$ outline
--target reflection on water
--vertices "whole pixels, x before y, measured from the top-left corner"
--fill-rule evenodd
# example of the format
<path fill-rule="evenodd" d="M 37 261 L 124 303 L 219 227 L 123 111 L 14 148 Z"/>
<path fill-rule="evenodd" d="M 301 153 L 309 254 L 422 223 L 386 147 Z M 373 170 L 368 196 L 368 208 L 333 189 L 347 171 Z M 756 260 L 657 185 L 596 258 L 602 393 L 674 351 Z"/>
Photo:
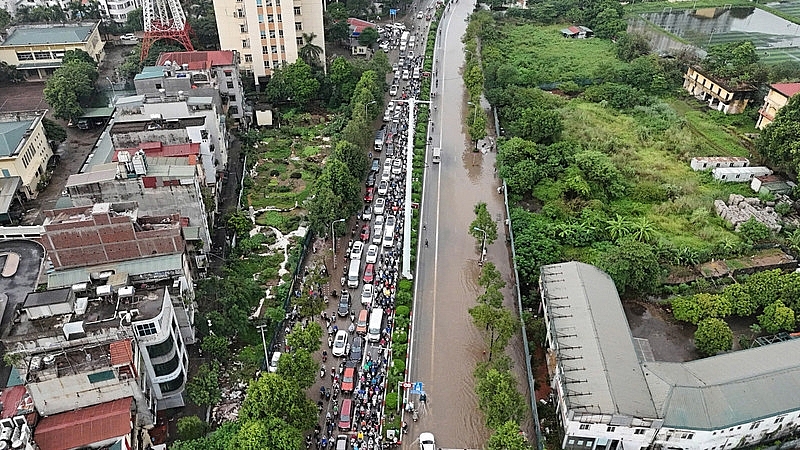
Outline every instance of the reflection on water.
<path fill-rule="evenodd" d="M 800 46 L 800 26 L 761 9 L 751 7 L 747 8 L 707 8 L 642 14 L 642 17 L 672 34 L 688 41 L 698 46 L 705 47 L 711 44 L 745 40 L 750 40 L 758 48 L 786 48 Z"/>

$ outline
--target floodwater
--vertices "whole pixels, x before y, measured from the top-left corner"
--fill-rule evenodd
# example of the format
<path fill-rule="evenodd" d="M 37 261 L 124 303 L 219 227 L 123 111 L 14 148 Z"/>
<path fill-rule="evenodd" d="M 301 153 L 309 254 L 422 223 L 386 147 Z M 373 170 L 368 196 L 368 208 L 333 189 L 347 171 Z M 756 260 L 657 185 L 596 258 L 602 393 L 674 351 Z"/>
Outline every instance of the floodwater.
<path fill-rule="evenodd" d="M 751 41 L 759 49 L 773 49 L 794 48 L 800 45 L 800 26 L 766 11 L 753 7 L 739 7 L 735 8 L 707 8 L 684 10 L 672 10 L 668 8 L 661 12 L 643 13 L 641 17 L 671 34 L 680 38 L 698 47 L 706 47 L 710 45 L 745 40 Z"/>

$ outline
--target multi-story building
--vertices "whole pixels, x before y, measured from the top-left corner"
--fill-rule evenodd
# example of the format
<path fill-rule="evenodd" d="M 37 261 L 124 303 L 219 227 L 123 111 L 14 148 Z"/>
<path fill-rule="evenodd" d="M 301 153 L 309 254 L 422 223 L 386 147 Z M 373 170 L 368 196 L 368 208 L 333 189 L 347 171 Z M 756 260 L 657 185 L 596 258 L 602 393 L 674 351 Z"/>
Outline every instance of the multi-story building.
<path fill-rule="evenodd" d="M 142 6 L 141 0 L 99 0 L 99 6 L 102 14 L 117 23 L 126 23 L 128 19 L 128 14 Z"/>
<path fill-rule="evenodd" d="M 773 122 L 778 111 L 788 103 L 790 99 L 800 91 L 800 83 L 796 82 L 794 83 L 778 83 L 770 85 L 770 89 L 764 100 L 764 104 L 759 110 L 759 117 L 757 121 L 756 128 L 763 129 L 768 125 Z"/>
<path fill-rule="evenodd" d="M 170 52 L 161 54 L 155 66 L 145 67 L 134 79 L 137 94 L 151 97 L 183 95 L 187 97 L 212 97 L 219 112 L 241 121 L 245 116 L 244 92 L 239 71 L 239 54 L 235 51 L 195 51 L 193 52 Z"/>
<path fill-rule="evenodd" d="M 610 277 L 596 267 L 578 261 L 542 266 L 540 277 L 540 288 L 545 315 L 548 370 L 559 420 L 565 436 L 559 446 L 572 450 L 637 450 L 644 449 L 669 450 L 724 450 L 771 441 L 796 432 L 800 423 L 800 362 L 785 356 L 800 353 L 800 338 L 687 362 L 655 361 L 645 340 L 633 338 L 615 286 Z"/>
<path fill-rule="evenodd" d="M 257 88 L 261 89 L 266 84 L 274 69 L 295 62 L 298 57 L 298 49 L 309 43 L 303 37 L 314 36 L 312 43 L 322 48 L 319 61 L 324 65 L 326 60 L 323 18 L 323 2 L 310 0 L 219 0 L 214 3 L 220 45 L 223 50 L 234 50 L 242 54 L 241 70 L 246 74 L 253 77 Z"/>
<path fill-rule="evenodd" d="M 16 66 L 18 70 L 23 71 L 29 80 L 40 80 L 48 77 L 60 66 L 65 51 L 78 49 L 86 52 L 94 59 L 99 62 L 104 58 L 104 43 L 101 39 L 99 31 L 99 22 L 85 22 L 87 23 L 19 25 L 9 28 L 7 36 L 0 45 L 0 61 Z"/>
<path fill-rule="evenodd" d="M 20 177 L 18 192 L 26 199 L 35 199 L 38 194 L 40 182 L 44 179 L 49 161 L 53 154 L 52 149 L 46 135 L 42 121 L 47 111 L 25 111 L 27 112 L 9 113 L 0 115 L 0 178 Z"/>
<path fill-rule="evenodd" d="M 732 84 L 728 81 L 719 79 L 695 66 L 689 66 L 684 76 L 684 89 L 699 100 L 707 102 L 709 107 L 727 114 L 738 114 L 743 112 L 758 90 L 750 84 L 744 83 Z"/>

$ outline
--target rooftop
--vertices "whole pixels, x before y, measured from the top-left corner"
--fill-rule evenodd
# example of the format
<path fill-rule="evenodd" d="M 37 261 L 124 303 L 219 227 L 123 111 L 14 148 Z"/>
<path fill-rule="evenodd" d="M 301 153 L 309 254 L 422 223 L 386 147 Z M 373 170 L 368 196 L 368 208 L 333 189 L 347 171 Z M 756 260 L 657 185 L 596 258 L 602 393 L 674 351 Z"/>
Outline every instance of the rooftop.
<path fill-rule="evenodd" d="M 61 44 L 70 44 L 86 42 L 97 24 L 49 24 L 46 26 L 17 26 L 11 31 L 1 46 L 24 45 Z"/>
<path fill-rule="evenodd" d="M 656 411 L 641 367 L 636 354 L 632 336 L 614 283 L 609 276 L 594 266 L 578 262 L 569 262 L 544 266 L 541 270 L 541 280 L 557 350 L 556 357 L 564 371 L 564 377 L 568 385 L 566 399 L 569 408 L 590 413 L 615 414 L 652 418 L 656 416 Z"/>
<path fill-rule="evenodd" d="M 160 142 L 144 142 L 136 147 L 128 148 L 121 148 L 116 150 L 111 161 L 117 161 L 117 154 L 121 151 L 126 151 L 132 154 L 140 150 L 144 150 L 145 154 L 148 158 L 153 157 L 179 157 L 193 155 L 199 155 L 200 151 L 200 143 L 177 144 L 173 145 L 166 145 Z"/>
<path fill-rule="evenodd" d="M 793 83 L 779 83 L 771 84 L 770 87 L 774 90 L 784 95 L 789 98 L 800 92 L 800 82 L 795 82 Z"/>
<path fill-rule="evenodd" d="M 693 157 L 692 160 L 704 161 L 716 163 L 737 162 L 749 162 L 748 158 L 741 157 L 723 156 L 703 156 L 699 157 Z"/>
<path fill-rule="evenodd" d="M 34 120 L 20 120 L 22 121 L 0 122 L 0 157 L 7 157 L 15 155 L 20 144 L 28 132 L 29 128 L 33 125 Z"/>
<path fill-rule="evenodd" d="M 21 177 L 15 176 L 11 177 L 0 178 L 0 214 L 8 213 L 12 202 L 21 184 Z"/>
<path fill-rule="evenodd" d="M 205 69 L 217 66 L 232 66 L 234 63 L 234 52 L 229 50 L 223 50 L 219 51 L 203 51 L 181 52 L 166 52 L 161 54 L 157 61 L 157 66 L 166 66 L 168 61 L 173 65 L 181 65 L 188 64 L 188 69 L 192 70 Z"/>
<path fill-rule="evenodd" d="M 91 281 L 96 279 L 104 273 L 109 272 L 126 274 L 134 279 L 145 278 L 150 274 L 171 273 L 183 270 L 183 254 L 170 254 L 113 263 L 56 271 L 48 275 L 48 289 L 60 288 Z"/>
<path fill-rule="evenodd" d="M 91 444 L 127 435 L 131 433 L 131 409 L 133 401 L 132 397 L 124 398 L 88 407 L 83 409 L 57 414 L 41 419 L 34 432 L 34 440 L 41 450 L 67 450 L 77 448 L 82 448 Z"/>
<path fill-rule="evenodd" d="M 49 290 L 45 291 L 29 293 L 23 304 L 23 308 L 28 308 L 32 307 L 49 305 L 67 302 L 70 296 L 71 290 L 70 288 L 63 288 L 61 289 Z"/>

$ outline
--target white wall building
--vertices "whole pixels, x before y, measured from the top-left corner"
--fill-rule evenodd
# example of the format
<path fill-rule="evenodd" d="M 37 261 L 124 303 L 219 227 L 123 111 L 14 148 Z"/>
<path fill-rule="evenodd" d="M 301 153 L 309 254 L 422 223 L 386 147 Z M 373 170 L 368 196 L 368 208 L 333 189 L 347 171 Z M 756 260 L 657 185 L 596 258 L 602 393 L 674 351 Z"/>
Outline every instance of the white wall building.
<path fill-rule="evenodd" d="M 128 14 L 138 8 L 143 6 L 141 0 L 99 0 L 100 9 L 102 13 L 116 23 L 126 23 L 128 19 Z"/>
<path fill-rule="evenodd" d="M 690 165 L 693 170 L 698 171 L 704 171 L 724 167 L 745 167 L 749 166 L 749 159 L 741 157 L 695 157 L 691 159 Z"/>
<path fill-rule="evenodd" d="M 573 450 L 617 449 L 722 450 L 773 440 L 795 431 L 800 420 L 800 361 L 785 356 L 800 353 L 800 339 L 683 363 L 647 361 L 634 342 L 614 284 L 609 276 L 593 266 L 577 262 L 544 265 L 541 269 L 540 285 L 545 311 L 550 378 L 559 418 L 565 434 L 561 447 Z"/>
<path fill-rule="evenodd" d="M 770 175 L 774 172 L 768 168 L 763 166 L 751 166 L 747 167 L 722 167 L 713 169 L 712 174 L 714 179 L 725 182 L 750 182 L 755 177 Z"/>
<path fill-rule="evenodd" d="M 254 78 L 257 87 L 261 89 L 266 84 L 274 69 L 297 61 L 299 48 L 306 44 L 303 39 L 303 34 L 316 36 L 312 43 L 322 48 L 319 61 L 324 64 L 326 60 L 323 18 L 323 2 L 310 0 L 215 0 L 214 5 L 221 50 L 234 50 L 242 54 L 241 71 Z"/>

